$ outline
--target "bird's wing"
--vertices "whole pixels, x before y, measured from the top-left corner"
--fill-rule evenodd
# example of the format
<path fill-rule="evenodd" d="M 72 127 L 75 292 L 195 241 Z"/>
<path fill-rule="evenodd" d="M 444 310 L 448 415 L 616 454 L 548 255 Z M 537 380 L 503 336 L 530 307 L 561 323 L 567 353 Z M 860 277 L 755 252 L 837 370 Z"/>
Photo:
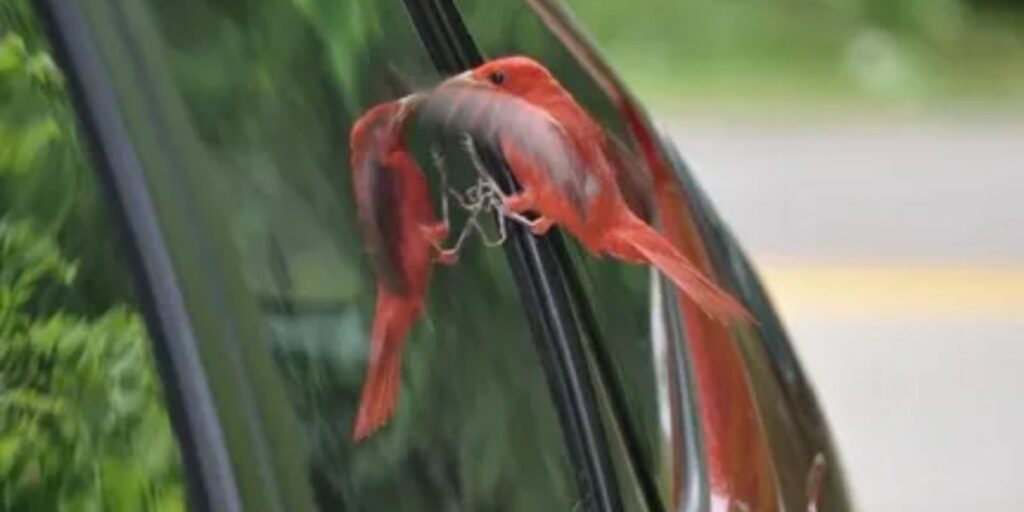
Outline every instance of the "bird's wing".
<path fill-rule="evenodd" d="M 536 166 L 537 170 L 544 172 L 561 195 L 569 201 L 580 215 L 584 217 L 586 202 L 598 192 L 599 182 L 586 166 L 565 130 L 548 112 L 514 95 L 486 86 L 462 83 L 442 85 L 428 95 L 420 105 L 421 119 L 440 124 L 447 129 L 470 134 L 476 140 L 503 149 L 514 148 Z"/>
<path fill-rule="evenodd" d="M 353 152 L 354 194 L 356 201 L 358 222 L 363 236 L 364 245 L 379 281 L 390 290 L 397 294 L 403 293 L 408 285 L 400 264 L 401 208 L 403 185 L 399 170 L 387 165 L 386 158 L 371 141 L 369 147 L 357 152 Z"/>
<path fill-rule="evenodd" d="M 649 223 L 653 221 L 655 212 L 653 176 L 642 160 L 620 139 L 610 134 L 606 138 L 605 155 L 614 171 L 617 184 L 630 209 L 639 217 Z"/>

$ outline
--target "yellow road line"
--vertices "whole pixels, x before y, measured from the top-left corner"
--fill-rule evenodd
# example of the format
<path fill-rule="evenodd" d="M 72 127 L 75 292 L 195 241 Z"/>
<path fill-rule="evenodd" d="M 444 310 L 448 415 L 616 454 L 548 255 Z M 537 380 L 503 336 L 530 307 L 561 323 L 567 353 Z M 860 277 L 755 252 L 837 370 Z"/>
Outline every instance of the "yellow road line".
<path fill-rule="evenodd" d="M 759 266 L 759 270 L 772 296 L 783 315 L 844 317 L 901 318 L 906 316 L 957 319 L 1024 319 L 1024 266 L 974 266 L 831 264 L 789 264 L 767 263 Z"/>

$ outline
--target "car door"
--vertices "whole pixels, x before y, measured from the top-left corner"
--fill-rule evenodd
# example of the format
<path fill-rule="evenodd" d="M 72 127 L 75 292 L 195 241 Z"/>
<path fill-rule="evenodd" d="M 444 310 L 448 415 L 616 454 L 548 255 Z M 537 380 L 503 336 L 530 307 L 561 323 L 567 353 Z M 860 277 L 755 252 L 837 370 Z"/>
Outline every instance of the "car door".
<path fill-rule="evenodd" d="M 834 462 L 825 425 L 756 279 L 671 150 L 666 149 L 641 111 L 554 4 L 546 2 L 180 1 L 172 3 L 89 0 L 75 6 L 39 1 L 78 92 L 79 110 L 128 233 L 196 508 L 217 510 L 404 509 L 597 510 L 806 506 L 805 482 L 820 452 Z M 410 87 L 425 87 L 494 55 L 529 52 L 547 64 L 608 131 L 627 143 L 660 185 L 650 201 L 663 230 L 692 257 L 746 300 L 762 327 L 729 329 L 708 319 L 649 269 L 595 259 L 558 232 L 539 238 L 514 225 L 501 250 L 471 244 L 454 267 L 436 269 L 425 312 L 406 349 L 398 411 L 389 426 L 363 443 L 352 443 L 350 430 L 366 359 L 375 283 L 359 238 L 352 198 L 347 142 L 350 125 L 365 109 Z M 843 502 L 839 472 L 832 470 L 824 487 L 835 504 Z M 490 170 L 508 187 L 514 186 L 499 159 L 488 159 Z M 455 180 L 473 176 L 466 160 L 450 163 Z M 430 148 L 415 147 L 425 165 Z"/>
<path fill-rule="evenodd" d="M 520 290 L 512 271 L 494 251 L 467 252 L 457 270 L 438 270 L 424 323 L 410 341 L 398 414 L 388 428 L 360 446 L 350 442 L 350 427 L 366 355 L 365 339 L 374 287 L 354 226 L 345 143 L 349 126 L 362 109 L 382 99 L 377 87 L 388 68 L 369 65 L 385 58 L 407 75 L 420 80 L 437 75 L 402 5 L 303 6 L 273 2 L 240 4 L 195 2 L 142 4 L 103 1 L 47 10 L 81 93 L 81 104 L 138 253 L 152 314 L 150 319 L 170 380 L 167 389 L 183 407 L 175 411 L 198 506 L 218 510 L 303 510 L 317 502 L 322 508 L 433 509 L 440 504 L 473 509 L 571 508 L 579 503 L 608 510 L 618 507 L 606 462 L 594 462 L 607 450 L 594 408 L 581 403 L 593 394 L 579 355 L 563 354 L 576 329 L 546 292 Z M 364 16 L 337 40 L 324 40 L 316 24 Z"/>

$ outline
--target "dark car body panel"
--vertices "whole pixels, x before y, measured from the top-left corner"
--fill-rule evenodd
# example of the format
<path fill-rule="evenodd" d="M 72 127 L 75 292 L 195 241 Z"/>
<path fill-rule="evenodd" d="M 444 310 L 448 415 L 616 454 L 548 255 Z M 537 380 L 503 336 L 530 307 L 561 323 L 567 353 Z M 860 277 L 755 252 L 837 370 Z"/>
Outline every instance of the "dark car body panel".
<path fill-rule="evenodd" d="M 848 509 L 842 473 L 821 409 L 754 269 L 672 146 L 660 139 L 642 110 L 557 3 L 429 0 L 334 2 L 240 2 L 85 0 L 68 5 L 57 0 L 37 0 L 74 85 L 79 112 L 128 238 L 189 479 L 191 506 L 198 510 L 568 510 L 805 510 L 820 486 L 819 511 Z M 374 285 L 354 227 L 346 144 L 350 124 L 367 107 L 394 96 L 386 85 L 396 74 L 417 87 L 510 53 L 526 53 L 544 62 L 608 131 L 627 141 L 654 175 L 658 219 L 663 232 L 747 306 L 759 324 L 727 327 L 707 317 L 654 272 L 592 257 L 561 232 L 538 238 L 514 225 L 501 255 L 478 246 L 468 250 L 457 268 L 438 270 L 425 317 L 411 339 L 398 415 L 386 430 L 360 446 L 348 440 L 365 354 L 365 339 Z M 482 149 L 488 168 L 508 192 L 517 186 L 499 156 Z M 465 162 L 454 162 L 463 179 L 471 175 Z"/>

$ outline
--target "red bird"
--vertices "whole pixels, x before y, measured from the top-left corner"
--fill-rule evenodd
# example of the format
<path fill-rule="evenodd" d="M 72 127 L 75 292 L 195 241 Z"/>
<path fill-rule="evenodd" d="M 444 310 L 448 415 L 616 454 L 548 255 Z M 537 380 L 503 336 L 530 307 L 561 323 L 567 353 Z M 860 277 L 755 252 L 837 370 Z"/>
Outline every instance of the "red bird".
<path fill-rule="evenodd" d="M 472 70 L 448 79 L 428 95 L 421 107 L 424 116 L 473 135 L 477 139 L 499 148 L 523 191 L 504 200 L 513 217 L 528 222 L 535 234 L 542 234 L 555 224 L 562 226 L 592 252 L 606 254 L 627 262 L 651 264 L 658 268 L 709 314 L 722 320 L 751 318 L 743 306 L 699 271 L 665 238 L 632 211 L 620 186 L 634 180 L 624 178 L 622 148 L 614 146 L 601 128 L 542 65 L 527 57 L 513 56 L 490 61 Z M 541 216 L 535 220 L 527 221 L 520 214 L 533 210 Z"/>
<path fill-rule="evenodd" d="M 440 250 L 441 243 L 448 235 L 447 223 L 437 219 L 431 201 L 426 177 L 406 147 L 403 134 L 406 119 L 419 97 L 409 96 L 401 100 L 383 103 L 370 109 L 353 126 L 350 139 L 353 186 L 359 224 L 377 279 L 377 299 L 371 336 L 369 365 L 353 430 L 353 440 L 360 441 L 385 424 L 394 412 L 400 382 L 402 349 L 407 335 L 423 309 L 423 302 L 434 261 L 454 262 L 454 252 Z"/>

